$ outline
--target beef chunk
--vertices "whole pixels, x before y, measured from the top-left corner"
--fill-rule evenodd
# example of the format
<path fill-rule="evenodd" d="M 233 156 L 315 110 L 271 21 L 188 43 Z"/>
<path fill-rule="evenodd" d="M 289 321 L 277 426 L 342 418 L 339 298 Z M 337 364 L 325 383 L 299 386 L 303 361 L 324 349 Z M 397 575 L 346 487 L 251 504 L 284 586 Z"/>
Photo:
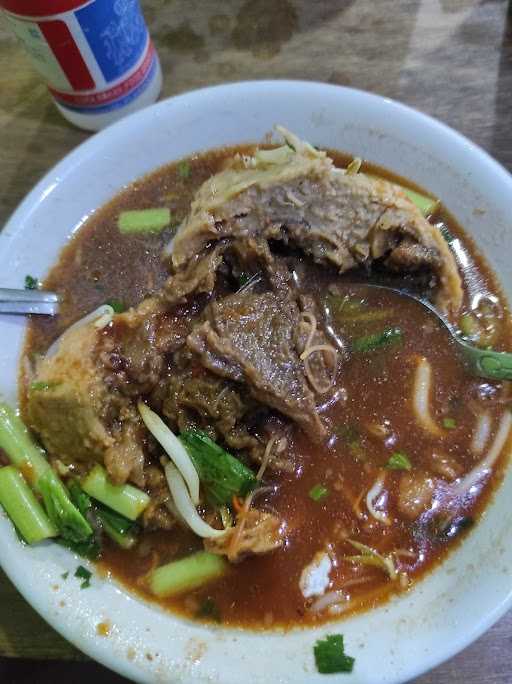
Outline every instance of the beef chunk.
<path fill-rule="evenodd" d="M 166 503 L 170 498 L 169 488 L 163 470 L 155 465 L 148 465 L 145 470 L 146 488 L 150 495 L 151 499 L 149 506 L 146 508 L 142 516 L 142 523 L 144 528 L 152 530 L 160 529 L 169 530 L 175 526 L 176 520 L 174 516 L 167 507 Z"/>
<path fill-rule="evenodd" d="M 206 312 L 207 320 L 194 328 L 187 340 L 188 347 L 200 356 L 201 363 L 215 374 L 233 381 L 246 384 L 253 397 L 258 401 L 277 410 L 297 423 L 313 437 L 322 438 L 325 434 L 325 430 L 316 411 L 314 397 L 306 381 L 303 364 L 300 360 L 295 347 L 295 339 L 300 313 L 296 304 L 272 293 L 253 295 L 241 292 L 209 305 Z"/>
<path fill-rule="evenodd" d="M 129 479 L 139 487 L 143 487 L 145 483 L 144 467 L 145 463 L 144 438 L 145 434 L 138 415 L 134 407 L 129 406 L 123 412 L 123 418 L 119 428 L 111 430 L 115 443 L 105 450 L 103 458 L 104 464 L 111 479 L 114 484 L 123 484 Z"/>
<path fill-rule="evenodd" d="M 233 242 L 226 256 L 231 266 L 233 274 L 237 277 L 243 276 L 250 276 L 260 273 L 271 290 L 278 291 L 285 291 L 290 283 L 290 274 L 284 259 L 272 254 L 267 241 L 261 238 L 243 237 Z"/>
<path fill-rule="evenodd" d="M 408 245 L 417 245 L 426 249 L 416 249 L 412 258 L 404 258 L 402 249 L 388 262 L 402 271 L 417 270 L 420 265 L 430 270 L 435 279 L 435 301 L 442 310 L 457 312 L 462 304 L 462 286 L 454 258 L 438 228 L 429 223 L 401 189 L 392 183 L 360 173 L 349 173 L 336 168 L 326 153 L 315 149 L 285 131 L 285 137 L 295 149 L 279 148 L 271 156 L 260 151 L 250 158 L 235 158 L 231 166 L 206 181 L 197 192 L 188 217 L 175 238 L 172 258 L 176 268 L 182 268 L 208 244 L 226 238 L 274 239 L 300 249 L 319 263 L 334 264 L 341 273 L 360 265 L 368 266 L 376 259 L 385 259 L 405 240 Z"/>
<path fill-rule="evenodd" d="M 257 438 L 249 433 L 244 419 L 255 406 L 255 402 L 249 396 L 244 400 L 234 384 L 202 368 L 192 365 L 181 371 L 176 370 L 171 373 L 167 382 L 167 395 L 162 404 L 162 414 L 181 432 L 196 428 L 203 430 L 215 441 L 223 440 L 230 448 L 250 451 L 254 449 L 259 452 L 264 448 Z"/>
<path fill-rule="evenodd" d="M 142 302 L 140 306 L 125 313 L 115 316 L 113 323 L 103 334 L 98 352 L 106 372 L 105 379 L 109 388 L 116 390 L 127 397 L 135 397 L 152 391 L 166 370 L 166 357 L 183 345 L 190 328 L 190 317 L 187 312 L 177 316 L 171 315 L 164 304 L 156 298 L 151 298 Z"/>
<path fill-rule="evenodd" d="M 215 286 L 217 271 L 223 260 L 223 255 L 230 242 L 226 240 L 221 242 L 212 249 L 188 262 L 187 267 L 183 270 L 179 270 L 167 280 L 162 291 L 162 298 L 171 306 L 184 303 L 191 294 L 200 293 L 204 293 L 211 294 Z"/>
<path fill-rule="evenodd" d="M 205 540 L 204 545 L 207 551 L 220 555 L 226 555 L 233 562 L 239 561 L 248 555 L 268 553 L 282 546 L 284 539 L 282 523 L 275 515 L 254 508 L 244 515 L 244 526 L 235 549 L 232 549 L 233 536 L 237 534 L 240 519 L 236 526 L 227 531 L 222 537 Z"/>

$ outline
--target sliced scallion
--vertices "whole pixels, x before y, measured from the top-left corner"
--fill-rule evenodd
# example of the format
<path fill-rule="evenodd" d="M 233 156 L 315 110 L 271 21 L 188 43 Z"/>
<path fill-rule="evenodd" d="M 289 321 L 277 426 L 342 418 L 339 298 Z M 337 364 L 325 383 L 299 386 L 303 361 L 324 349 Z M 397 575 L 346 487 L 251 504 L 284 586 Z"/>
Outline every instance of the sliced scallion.
<path fill-rule="evenodd" d="M 171 213 L 169 208 L 150 208 L 139 210 L 128 210 L 120 213 L 118 219 L 118 227 L 120 232 L 124 234 L 146 233 L 159 232 L 171 224 Z"/>

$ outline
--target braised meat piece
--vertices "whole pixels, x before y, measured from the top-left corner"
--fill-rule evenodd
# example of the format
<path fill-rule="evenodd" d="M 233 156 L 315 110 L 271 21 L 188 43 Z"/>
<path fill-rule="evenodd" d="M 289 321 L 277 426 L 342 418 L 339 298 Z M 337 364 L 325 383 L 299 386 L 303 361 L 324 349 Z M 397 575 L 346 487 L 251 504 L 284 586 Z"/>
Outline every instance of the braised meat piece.
<path fill-rule="evenodd" d="M 98 350 L 99 357 L 106 371 L 106 382 L 109 388 L 129 397 L 134 397 L 151 392 L 162 376 L 166 368 L 166 356 L 170 354 L 182 346 L 190 329 L 190 315 L 185 311 L 181 316 L 172 316 L 163 302 L 155 297 L 144 301 L 136 308 L 115 316 L 113 322 L 103 334 Z"/>
<path fill-rule="evenodd" d="M 185 269 L 179 270 L 167 280 L 161 293 L 163 298 L 170 306 L 185 303 L 190 295 L 202 293 L 211 294 L 215 286 L 217 271 L 223 260 L 223 255 L 230 242 L 225 239 L 209 251 L 190 260 Z"/>
<path fill-rule="evenodd" d="M 297 423 L 314 438 L 322 439 L 326 432 L 316 410 L 314 396 L 307 383 L 303 366 L 295 347 L 295 338 L 300 316 L 296 303 L 271 293 L 257 294 L 239 293 L 212 303 L 206 310 L 206 321 L 195 327 L 187 339 L 188 348 L 198 354 L 202 364 L 215 374 L 233 381 L 246 384 L 249 391 L 256 400 L 277 410 Z"/>
<path fill-rule="evenodd" d="M 236 157 L 230 167 L 207 180 L 197 191 L 188 216 L 180 228 L 174 242 L 172 258 L 176 268 L 183 268 L 210 243 L 227 238 L 273 239 L 302 250 L 318 263 L 334 265 L 340 273 L 361 265 L 369 266 L 374 260 L 382 260 L 405 272 L 417 270 L 420 265 L 432 272 L 435 301 L 442 311 L 457 313 L 462 303 L 461 281 L 453 255 L 438 228 L 429 223 L 401 189 L 389 182 L 360 173 L 349 173 L 337 168 L 326 154 L 281 129 L 289 147 L 257 151 L 253 157 Z M 402 241 L 406 241 L 407 250 L 401 248 Z M 414 245 L 425 249 L 410 249 Z"/>
<path fill-rule="evenodd" d="M 174 370 L 168 378 L 167 387 L 167 395 L 162 404 L 162 413 L 179 432 L 197 428 L 206 432 L 214 441 L 223 440 L 230 448 L 261 451 L 263 447 L 257 438 L 249 433 L 245 419 L 255 406 L 255 402 L 248 396 L 244 400 L 234 384 L 196 365 L 192 365 L 182 370 Z"/>

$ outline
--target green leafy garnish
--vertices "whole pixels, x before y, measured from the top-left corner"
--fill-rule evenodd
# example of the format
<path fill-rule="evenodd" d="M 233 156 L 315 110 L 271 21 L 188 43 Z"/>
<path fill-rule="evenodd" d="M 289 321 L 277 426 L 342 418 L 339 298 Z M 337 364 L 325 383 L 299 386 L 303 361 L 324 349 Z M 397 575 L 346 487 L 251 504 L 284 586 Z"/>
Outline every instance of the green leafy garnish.
<path fill-rule="evenodd" d="M 239 281 L 239 286 L 242 287 L 249 281 L 251 277 L 249 274 L 245 273 L 241 273 L 238 279 Z"/>
<path fill-rule="evenodd" d="M 405 453 L 401 452 L 394 452 L 389 459 L 387 465 L 386 463 L 386 468 L 393 470 L 410 470 L 412 466 L 410 461 L 408 457 Z"/>
<path fill-rule="evenodd" d="M 207 498 L 211 504 L 219 506 L 226 504 L 230 504 L 234 495 L 245 496 L 257 485 L 256 477 L 250 469 L 209 438 L 206 433 L 199 431 L 185 431 L 180 435 L 180 439 L 186 448 L 198 473 L 202 485 Z"/>
<path fill-rule="evenodd" d="M 25 277 L 24 285 L 25 289 L 30 290 L 35 290 L 39 288 L 40 284 L 38 279 L 28 274 Z"/>
<path fill-rule="evenodd" d="M 177 170 L 178 174 L 181 179 L 187 179 L 190 177 L 191 171 L 190 165 L 187 161 L 183 161 L 178 164 Z"/>
<path fill-rule="evenodd" d="M 81 541 L 58 539 L 59 544 L 71 550 L 79 555 L 92 561 L 96 560 L 100 557 L 101 551 L 101 546 L 99 534 L 93 533 L 86 539 Z M 96 523 L 91 499 L 88 496 L 81 488 L 77 481 L 73 481 L 69 484 L 68 489 L 71 500 L 76 507 L 85 519 L 94 519 Z"/>
<path fill-rule="evenodd" d="M 309 492 L 309 496 L 313 501 L 318 502 L 327 497 L 329 493 L 328 489 L 324 486 L 320 484 L 316 484 L 318 485 L 313 486 Z"/>
<path fill-rule="evenodd" d="M 114 313 L 119 314 L 125 312 L 127 308 L 125 304 L 120 300 L 116 298 L 113 298 L 106 301 L 105 304 L 111 306 L 114 311 Z"/>
<path fill-rule="evenodd" d="M 106 534 L 122 548 L 131 548 L 136 542 L 137 525 L 125 517 L 100 503 L 92 501 L 88 494 L 82 489 L 77 481 L 73 481 L 69 487 L 71 498 L 82 514 L 95 521 L 96 527 L 103 529 Z M 101 546 L 96 536 L 89 540 L 89 545 L 73 549 L 78 553 L 92 560 L 96 560 L 100 556 Z"/>
<path fill-rule="evenodd" d="M 38 488 L 42 496 L 46 510 L 50 519 L 57 528 L 64 539 L 75 544 L 88 543 L 92 537 L 92 530 L 89 524 L 85 518 L 73 504 L 69 497 L 69 493 L 54 471 L 50 469 L 38 479 Z"/>
<path fill-rule="evenodd" d="M 212 597 L 207 597 L 201 604 L 198 609 L 196 613 L 196 618 L 208 619 L 220 623 L 222 620 L 219 608 L 218 606 Z"/>
<path fill-rule="evenodd" d="M 368 335 L 355 339 L 352 344 L 352 348 L 354 351 L 364 353 L 391 346 L 402 342 L 403 336 L 400 328 L 394 327 L 396 328 L 386 328 L 381 332 Z"/>
<path fill-rule="evenodd" d="M 53 382 L 35 381 L 30 384 L 30 391 L 47 391 L 56 387 L 61 383 L 57 382 Z"/>
<path fill-rule="evenodd" d="M 67 580 L 67 579 L 69 575 L 69 571 L 65 571 L 67 572 L 64 572 L 61 576 L 63 580 Z"/>
<path fill-rule="evenodd" d="M 77 568 L 74 574 L 74 576 L 78 578 L 83 580 L 80 586 L 81 589 L 85 589 L 91 586 L 90 580 L 92 576 L 92 573 L 84 567 L 80 565 Z"/>
<path fill-rule="evenodd" d="M 316 665 L 318 672 L 322 674 L 330 674 L 342 672 L 352 672 L 355 660 L 354 658 L 345 654 L 344 649 L 344 642 L 342 634 L 335 634 L 331 635 L 327 635 L 325 639 L 317 641 L 314 647 L 314 653 Z"/>
<path fill-rule="evenodd" d="M 446 429 L 455 429 L 457 426 L 455 419 L 447 417 L 443 419 L 443 427 Z"/>

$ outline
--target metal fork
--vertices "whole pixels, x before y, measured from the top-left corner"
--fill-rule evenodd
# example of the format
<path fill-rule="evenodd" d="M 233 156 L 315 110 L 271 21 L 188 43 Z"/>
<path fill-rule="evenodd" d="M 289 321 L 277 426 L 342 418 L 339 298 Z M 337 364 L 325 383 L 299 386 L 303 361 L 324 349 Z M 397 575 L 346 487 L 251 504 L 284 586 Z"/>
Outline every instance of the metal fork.
<path fill-rule="evenodd" d="M 0 288 L 0 313 L 15 314 L 31 314 L 56 315 L 58 312 L 59 302 L 59 298 L 56 293 L 39 290 L 31 290 Z"/>

